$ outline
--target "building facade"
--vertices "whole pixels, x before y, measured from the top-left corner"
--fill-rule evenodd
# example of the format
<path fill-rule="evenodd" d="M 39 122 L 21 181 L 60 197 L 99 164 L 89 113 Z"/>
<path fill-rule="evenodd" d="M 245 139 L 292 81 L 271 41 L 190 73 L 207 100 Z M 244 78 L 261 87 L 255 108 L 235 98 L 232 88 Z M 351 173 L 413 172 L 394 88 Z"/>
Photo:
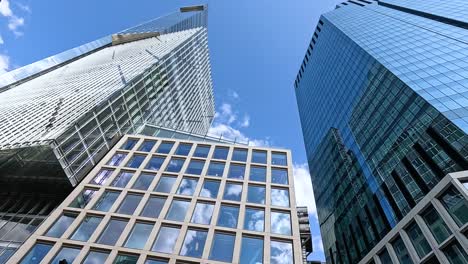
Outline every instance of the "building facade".
<path fill-rule="evenodd" d="M 123 264 L 144 263 L 302 263 L 301 240 L 294 191 L 291 155 L 289 150 L 253 147 L 200 140 L 193 140 L 130 135 L 126 135 L 108 153 L 16 253 L 8 263 L 109 263 Z"/>
<path fill-rule="evenodd" d="M 468 169 L 468 41 L 468 12 L 466 2 L 462 0 L 441 2 L 434 0 L 415 1 L 395 0 L 370 1 L 366 0 L 351 0 L 338 5 L 335 10 L 321 16 L 294 84 L 315 196 L 327 263 L 357 263 L 364 260 L 371 261 L 370 255 L 378 253 L 385 238 L 393 251 L 398 247 L 388 242 L 401 234 L 400 248 L 414 253 L 399 263 L 418 263 L 435 257 L 438 262 L 465 263 L 453 261 L 443 248 L 449 245 L 463 250 L 450 251 L 466 261 L 466 236 L 462 235 L 465 231 L 468 220 L 468 200 L 463 189 L 443 185 L 452 191 L 452 205 L 463 209 L 458 227 L 452 226 L 449 221 L 457 221 L 449 212 L 429 211 L 436 220 L 438 213 L 452 218 L 443 218 L 453 240 L 447 244 L 430 243 L 431 249 L 425 256 L 416 255 L 407 242 L 402 220 L 420 214 L 421 202 L 444 200 L 444 190 L 431 198 L 431 193 L 451 173 Z M 431 242 L 435 239 L 430 232 L 424 232 L 424 238 Z M 394 255 L 390 261 L 379 260 L 383 263 L 398 263 Z M 418 219 L 417 227 L 424 229 Z"/>

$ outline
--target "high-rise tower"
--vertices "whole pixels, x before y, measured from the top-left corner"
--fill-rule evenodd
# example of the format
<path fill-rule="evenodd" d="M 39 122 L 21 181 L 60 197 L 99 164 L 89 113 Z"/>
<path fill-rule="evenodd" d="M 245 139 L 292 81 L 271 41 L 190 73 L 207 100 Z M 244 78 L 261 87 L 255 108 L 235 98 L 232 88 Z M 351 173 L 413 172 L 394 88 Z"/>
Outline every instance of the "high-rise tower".
<path fill-rule="evenodd" d="M 294 84 L 315 195 L 327 263 L 468 263 L 467 251 L 466 227 L 468 220 L 468 173 L 451 173 L 468 169 L 468 6 L 465 0 L 444 1 L 428 0 L 383 0 L 379 1 L 351 0 L 341 4 L 333 11 L 321 16 Z"/>

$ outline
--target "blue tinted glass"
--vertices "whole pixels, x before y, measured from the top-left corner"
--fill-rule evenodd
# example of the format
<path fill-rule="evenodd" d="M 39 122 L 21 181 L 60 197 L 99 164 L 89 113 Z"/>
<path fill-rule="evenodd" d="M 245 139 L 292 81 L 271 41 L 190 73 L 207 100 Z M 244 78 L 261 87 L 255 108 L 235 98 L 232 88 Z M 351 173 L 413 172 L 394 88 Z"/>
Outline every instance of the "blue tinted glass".
<path fill-rule="evenodd" d="M 245 171 L 245 165 L 235 164 L 230 164 L 229 172 L 228 174 L 228 178 L 241 179 L 245 178 L 244 177 Z"/>
<path fill-rule="evenodd" d="M 398 237 L 394 242 L 393 240 L 392 245 L 396 255 L 398 259 L 400 264 L 413 264 L 413 262 L 410 257 L 408 251 L 405 246 L 401 237 Z"/>
<path fill-rule="evenodd" d="M 221 182 L 217 181 L 205 180 L 201 192 L 200 190 L 200 195 L 201 197 L 216 198 L 218 194 L 220 183 Z"/>
<path fill-rule="evenodd" d="M 101 244 L 109 245 L 114 246 L 127 224 L 127 220 L 111 219 L 107 225 L 103 232 L 100 236 L 97 242 Z"/>
<path fill-rule="evenodd" d="M 248 191 L 247 202 L 253 203 L 264 204 L 265 204 L 265 199 L 266 191 L 265 187 L 250 185 L 248 187 Z"/>
<path fill-rule="evenodd" d="M 234 249 L 235 235 L 220 233 L 215 233 L 210 253 L 209 259 L 212 260 L 227 262 L 232 262 L 233 252 Z"/>
<path fill-rule="evenodd" d="M 193 156 L 196 157 L 201 157 L 206 158 L 208 155 L 210 148 L 210 146 L 200 145 L 199 144 L 196 148 Z"/>
<path fill-rule="evenodd" d="M 137 139 L 133 139 L 129 138 L 122 146 L 121 149 L 127 150 L 131 150 L 136 144 L 138 141 Z"/>
<path fill-rule="evenodd" d="M 157 197 L 150 197 L 148 201 L 141 214 L 141 216 L 147 217 L 158 218 L 161 211 L 164 205 L 166 199 L 165 198 Z"/>
<path fill-rule="evenodd" d="M 152 174 L 142 173 L 135 182 L 132 188 L 135 189 L 143 190 L 147 190 L 152 182 L 154 178 L 154 175 Z"/>
<path fill-rule="evenodd" d="M 153 224 L 143 223 L 139 223 L 137 222 L 133 228 L 133 229 L 130 234 L 130 235 L 125 244 L 125 247 L 139 249 L 143 249 L 152 230 L 153 226 Z"/>
<path fill-rule="evenodd" d="M 105 252 L 95 251 L 91 251 L 87 256 L 85 260 L 84 260 L 82 264 L 101 264 L 105 262 L 106 261 L 109 254 L 110 253 Z"/>
<path fill-rule="evenodd" d="M 167 261 L 159 260 L 147 259 L 149 260 L 146 260 L 145 264 L 165 264 L 169 263 Z"/>
<path fill-rule="evenodd" d="M 113 171 L 113 170 L 106 169 L 102 169 L 90 182 L 91 184 L 104 185 L 108 179 L 111 175 Z"/>
<path fill-rule="evenodd" d="M 240 201 L 241 199 L 242 190 L 242 186 L 241 184 L 227 183 L 225 187 L 224 196 L 223 194 L 223 199 L 228 200 Z"/>
<path fill-rule="evenodd" d="M 96 203 L 93 207 L 94 210 L 102 211 L 106 212 L 109 211 L 112 206 L 120 194 L 120 192 L 110 191 L 105 191 L 100 199 Z"/>
<path fill-rule="evenodd" d="M 107 163 L 107 165 L 114 166 L 119 166 L 120 164 L 126 156 L 128 154 L 120 153 L 116 153 Z"/>
<path fill-rule="evenodd" d="M 288 184 L 288 174 L 286 169 L 282 169 L 272 168 L 271 171 L 272 183 L 279 184 Z"/>
<path fill-rule="evenodd" d="M 266 164 L 267 162 L 267 152 L 265 151 L 254 150 L 253 152 L 252 150 L 252 162 L 255 163 L 259 163 Z"/>
<path fill-rule="evenodd" d="M 152 252 L 153 251 L 165 253 L 169 253 L 169 254 L 173 252 L 174 246 L 178 237 L 180 230 L 177 228 L 172 227 L 162 226 L 158 234 L 155 242 L 152 248 Z"/>
<path fill-rule="evenodd" d="M 146 167 L 146 169 L 153 170 L 159 170 L 161 167 L 165 159 L 165 157 L 157 156 L 153 156 L 148 163 Z"/>
<path fill-rule="evenodd" d="M 193 144 L 179 144 L 179 145 L 177 149 L 175 154 L 177 155 L 181 155 L 186 156 L 188 155 L 191 149 L 192 145 Z"/>
<path fill-rule="evenodd" d="M 217 225 L 219 226 L 231 228 L 236 228 L 237 226 L 238 217 L 239 213 L 239 207 L 235 206 L 222 205 L 219 213 Z"/>
<path fill-rule="evenodd" d="M 63 263 L 63 260 L 67 261 L 65 262 L 68 263 L 72 263 L 75 259 L 79 253 L 81 249 L 75 248 L 66 247 L 62 247 L 61 249 L 51 262 L 52 263 Z"/>
<path fill-rule="evenodd" d="M 272 165 L 277 165 L 286 166 L 287 164 L 287 158 L 286 153 L 281 153 L 273 152 L 272 155 Z"/>
<path fill-rule="evenodd" d="M 159 153 L 168 154 L 171 150 L 174 144 L 173 142 L 162 142 L 159 147 L 158 146 L 157 153 Z"/>
<path fill-rule="evenodd" d="M 271 233 L 278 234 L 287 235 L 291 235 L 291 223 L 290 214 L 288 213 L 275 212 L 271 212 Z"/>
<path fill-rule="evenodd" d="M 292 247 L 292 243 L 287 242 L 271 241 L 270 243 L 270 247 L 271 263 L 278 264 L 290 263 L 294 263 Z"/>
<path fill-rule="evenodd" d="M 114 180 L 111 185 L 114 187 L 116 187 L 125 188 L 125 187 L 132 177 L 134 173 L 130 172 L 122 171 L 124 172 L 120 172 Z"/>
<path fill-rule="evenodd" d="M 174 177 L 166 176 L 162 176 L 159 181 L 158 184 L 155 189 L 156 192 L 160 192 L 169 193 L 171 190 L 176 180 L 176 178 Z"/>
<path fill-rule="evenodd" d="M 169 163 L 166 169 L 166 171 L 171 172 L 180 172 L 181 169 L 185 160 L 186 159 L 176 158 L 172 158 Z"/>
<path fill-rule="evenodd" d="M 207 225 L 210 224 L 214 208 L 214 204 L 202 203 L 198 202 L 196 205 L 191 221 L 193 223 L 199 224 L 203 224 Z"/>
<path fill-rule="evenodd" d="M 73 234 L 71 238 L 71 239 L 81 241 L 88 241 L 91 236 L 96 228 L 98 226 L 102 219 L 102 217 L 92 216 L 86 216 L 79 226 Z"/>
<path fill-rule="evenodd" d="M 244 228 L 245 230 L 258 231 L 263 232 L 264 230 L 264 210 L 260 209 L 246 208 L 245 215 L 244 224 Z"/>
<path fill-rule="evenodd" d="M 76 218 L 78 214 L 76 213 L 71 213 L 65 212 L 54 224 L 48 231 L 45 236 L 60 238 L 63 234 L 71 224 Z"/>
<path fill-rule="evenodd" d="M 116 211 L 119 213 L 125 214 L 132 215 L 137 207 L 143 196 L 142 195 L 132 194 L 127 194 L 127 195 L 122 202 L 118 210 Z"/>
<path fill-rule="evenodd" d="M 224 147 L 215 147 L 215 148 L 212 159 L 221 159 L 226 160 L 228 155 L 229 149 L 230 148 Z"/>
<path fill-rule="evenodd" d="M 29 251 L 27 255 L 25 256 L 21 262 L 21 264 L 39 264 L 48 252 L 49 252 L 53 245 L 40 243 L 36 243 Z"/>
<path fill-rule="evenodd" d="M 189 201 L 177 200 L 173 200 L 173 201 L 166 216 L 166 219 L 170 220 L 179 221 L 184 221 L 190 202 Z"/>
<path fill-rule="evenodd" d="M 247 156 L 248 152 L 246 149 L 234 149 L 232 159 L 234 161 L 240 161 L 245 162 L 247 160 Z"/>
<path fill-rule="evenodd" d="M 286 189 L 271 188 L 271 203 L 274 207 L 275 206 L 289 207 L 289 191 Z"/>
<path fill-rule="evenodd" d="M 95 195 L 96 191 L 91 189 L 84 189 L 75 199 L 69 206 L 71 207 L 80 208 L 84 208 L 93 197 Z"/>
<path fill-rule="evenodd" d="M 201 175 L 205 162 L 206 161 L 198 160 L 191 160 L 186 170 L 186 173 L 190 174 Z"/>
<path fill-rule="evenodd" d="M 142 163 L 146 157 L 147 156 L 141 155 L 134 155 L 129 161 L 126 166 L 126 167 L 135 168 L 139 168 L 139 167 Z"/>
<path fill-rule="evenodd" d="M 207 236 L 207 232 L 206 231 L 194 230 L 188 230 L 185 237 L 180 254 L 180 255 L 184 256 L 188 256 L 192 257 L 201 258 L 204 248 Z"/>
<path fill-rule="evenodd" d="M 263 263 L 263 239 L 259 238 L 249 237 L 242 237 L 240 263 L 254 263 L 256 264 Z"/>
<path fill-rule="evenodd" d="M 212 162 L 214 161 L 210 162 L 207 175 L 212 176 L 219 176 L 219 177 L 223 176 L 225 165 L 225 163 L 223 162 Z"/>
<path fill-rule="evenodd" d="M 250 169 L 250 173 L 249 180 L 254 181 L 266 182 L 266 167 L 262 167 L 252 166 Z"/>
<path fill-rule="evenodd" d="M 177 191 L 177 194 L 186 195 L 192 196 L 194 194 L 198 181 L 198 179 L 188 178 L 183 178 L 181 182 Z"/>
<path fill-rule="evenodd" d="M 152 149 L 156 142 L 157 141 L 149 140 L 145 140 L 142 144 L 139 149 L 139 151 L 148 152 L 150 152 Z"/>
<path fill-rule="evenodd" d="M 139 256 L 135 255 L 118 255 L 114 261 L 113 264 L 136 264 L 138 260 Z"/>

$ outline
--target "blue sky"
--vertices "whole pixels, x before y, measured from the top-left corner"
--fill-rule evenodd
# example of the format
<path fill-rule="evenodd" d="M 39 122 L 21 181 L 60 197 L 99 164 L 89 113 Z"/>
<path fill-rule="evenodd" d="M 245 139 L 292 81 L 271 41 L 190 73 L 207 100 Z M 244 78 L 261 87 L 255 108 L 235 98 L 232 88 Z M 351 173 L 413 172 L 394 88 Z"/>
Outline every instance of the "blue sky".
<path fill-rule="evenodd" d="M 298 203 L 313 206 L 306 164 L 306 158 L 293 86 L 293 82 L 318 20 L 320 14 L 332 10 L 338 0 L 293 0 L 283 1 L 261 0 L 214 0 L 209 2 L 209 41 L 217 114 L 211 133 L 222 133 L 226 136 L 248 139 L 255 144 L 269 145 L 291 149 L 294 161 Z M 181 6 L 205 3 L 201 1 L 178 0 L 103 1 L 85 0 L 74 2 L 59 0 L 48 0 L 46 4 L 42 1 L 20 0 L 0 0 L 0 74 L 129 27 L 176 10 Z M 315 250 L 312 259 L 323 259 L 323 254 L 320 250 L 319 228 L 313 219 L 312 228 Z"/>

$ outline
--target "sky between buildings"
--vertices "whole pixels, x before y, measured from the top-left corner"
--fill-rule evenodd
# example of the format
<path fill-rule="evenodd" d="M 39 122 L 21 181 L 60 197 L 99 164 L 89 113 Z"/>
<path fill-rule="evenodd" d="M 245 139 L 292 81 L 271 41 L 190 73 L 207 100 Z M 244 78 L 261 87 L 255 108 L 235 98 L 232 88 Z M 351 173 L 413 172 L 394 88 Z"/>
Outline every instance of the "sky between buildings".
<path fill-rule="evenodd" d="M 302 135 L 293 86 L 294 80 L 321 13 L 332 10 L 339 1 L 335 0 L 208 0 L 209 10 L 209 44 L 217 114 L 210 133 L 245 140 L 250 140 L 251 144 L 276 146 L 291 149 L 293 154 L 298 204 L 308 205 L 311 214 L 313 240 L 315 252 L 310 259 L 324 260 L 314 206 Z M 91 0 L 73 1 L 53 0 L 43 1 L 21 0 L 0 0 L 0 74 L 31 63 L 44 58 L 174 11 L 181 6 L 203 4 L 207 2 L 187 0 L 145 0 L 133 1 L 113 0 L 101 1 Z"/>

